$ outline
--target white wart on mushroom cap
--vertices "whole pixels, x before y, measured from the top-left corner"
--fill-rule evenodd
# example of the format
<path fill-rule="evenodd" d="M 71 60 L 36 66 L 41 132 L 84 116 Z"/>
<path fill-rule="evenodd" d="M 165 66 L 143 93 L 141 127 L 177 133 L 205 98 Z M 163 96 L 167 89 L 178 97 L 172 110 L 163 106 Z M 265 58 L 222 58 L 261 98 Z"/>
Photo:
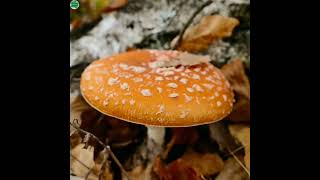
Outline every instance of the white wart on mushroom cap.
<path fill-rule="evenodd" d="M 208 62 L 209 58 L 205 56 L 199 56 L 176 51 L 144 50 L 138 50 L 115 55 L 104 59 L 98 60 L 89 65 L 83 73 L 81 80 L 81 90 L 82 94 L 88 103 L 99 111 L 107 115 L 131 122 L 146 125 L 173 127 L 191 126 L 211 123 L 222 119 L 230 113 L 233 105 L 234 97 L 229 83 L 218 69 Z"/>

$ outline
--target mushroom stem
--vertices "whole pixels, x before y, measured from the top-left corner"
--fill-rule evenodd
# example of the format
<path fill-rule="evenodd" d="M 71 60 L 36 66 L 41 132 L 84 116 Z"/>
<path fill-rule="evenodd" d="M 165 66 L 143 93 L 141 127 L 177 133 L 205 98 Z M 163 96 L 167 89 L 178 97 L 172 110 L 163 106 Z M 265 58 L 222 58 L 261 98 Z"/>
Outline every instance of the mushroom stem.
<path fill-rule="evenodd" d="M 164 143 L 165 129 L 164 127 L 147 126 L 147 134 L 149 139 L 153 140 L 156 144 L 161 145 Z"/>
<path fill-rule="evenodd" d="M 148 157 L 149 160 L 153 161 L 154 158 L 161 153 L 164 142 L 165 134 L 165 127 L 164 127 L 146 126 L 147 128 L 147 133 L 148 139 L 147 141 Z"/>
<path fill-rule="evenodd" d="M 132 168 L 133 167 L 137 167 L 141 165 L 145 165 L 149 163 L 153 163 L 153 162 L 158 155 L 162 152 L 162 148 L 164 143 L 165 131 L 165 127 L 164 127 L 145 126 L 147 127 L 147 136 L 145 140 L 137 149 L 130 159 L 126 161 L 125 166 L 126 167 Z"/>

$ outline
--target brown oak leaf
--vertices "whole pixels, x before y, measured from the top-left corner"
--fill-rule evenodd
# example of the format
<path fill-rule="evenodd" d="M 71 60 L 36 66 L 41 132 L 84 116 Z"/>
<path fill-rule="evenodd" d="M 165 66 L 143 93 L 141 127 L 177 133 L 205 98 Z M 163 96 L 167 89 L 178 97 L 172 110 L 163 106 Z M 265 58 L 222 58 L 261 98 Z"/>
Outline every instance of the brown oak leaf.
<path fill-rule="evenodd" d="M 201 19 L 199 23 L 192 27 L 189 27 L 184 34 L 183 38 L 181 43 L 177 49 L 182 51 L 195 52 L 199 52 L 204 51 L 208 49 L 209 45 L 222 38 L 231 36 L 234 28 L 239 24 L 238 20 L 234 18 L 217 15 L 211 16 L 206 16 Z M 171 46 L 174 46 L 178 40 L 178 36 L 172 41 Z"/>
<path fill-rule="evenodd" d="M 240 59 L 236 59 L 238 60 L 234 60 L 227 64 L 222 67 L 221 70 L 228 80 L 229 81 L 234 92 L 236 101 L 232 112 L 229 116 L 228 119 L 229 119 L 234 122 L 249 122 L 250 120 L 250 85 L 249 80 L 245 72 L 245 69 L 243 63 Z"/>
<path fill-rule="evenodd" d="M 225 165 L 223 169 L 215 179 L 216 180 L 248 180 L 250 179 L 248 175 L 234 158 L 230 158 L 225 161 Z"/>
<path fill-rule="evenodd" d="M 158 156 L 155 160 L 155 162 L 153 168 L 154 173 L 158 176 L 158 179 L 163 180 L 200 180 L 202 179 L 200 174 L 193 168 L 189 166 L 183 161 L 179 159 L 170 163 L 171 164 L 165 165 L 162 161 Z"/>
<path fill-rule="evenodd" d="M 244 161 L 247 168 L 250 170 L 250 127 L 243 125 L 230 125 L 229 128 L 230 132 L 233 136 L 239 140 L 244 147 L 245 151 Z"/>
<path fill-rule="evenodd" d="M 188 150 L 180 159 L 183 161 L 189 166 L 195 169 L 198 173 L 203 175 L 205 176 L 209 176 L 214 175 L 218 173 L 223 169 L 224 163 L 220 156 L 214 153 L 205 153 L 205 154 L 189 151 Z"/>

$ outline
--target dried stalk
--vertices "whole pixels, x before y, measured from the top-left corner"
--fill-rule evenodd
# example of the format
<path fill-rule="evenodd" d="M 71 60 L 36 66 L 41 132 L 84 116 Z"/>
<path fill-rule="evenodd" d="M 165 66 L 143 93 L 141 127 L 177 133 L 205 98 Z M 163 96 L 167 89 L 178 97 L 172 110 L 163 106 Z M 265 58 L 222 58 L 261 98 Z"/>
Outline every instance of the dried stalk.
<path fill-rule="evenodd" d="M 209 0 L 207 1 L 196 10 L 189 19 L 183 28 L 180 34 L 179 35 L 177 42 L 174 46 L 173 49 L 175 50 L 179 47 L 182 42 L 183 37 L 185 33 L 185 32 L 190 25 L 193 21 L 194 18 L 206 7 L 212 3 L 213 3 L 213 0 Z"/>
<path fill-rule="evenodd" d="M 233 157 L 238 163 L 245 171 L 248 175 L 250 178 L 250 172 L 245 166 L 237 157 L 233 152 L 228 149 L 228 150 Z"/>
<path fill-rule="evenodd" d="M 108 160 L 107 162 L 108 158 L 106 157 L 102 163 L 102 167 L 101 168 L 98 176 L 99 178 L 99 180 L 104 180 L 102 179 L 104 174 L 104 173 L 107 166 Z"/>
<path fill-rule="evenodd" d="M 78 162 L 83 166 L 89 170 L 85 177 L 85 180 L 87 180 L 93 169 L 94 168 L 91 168 L 89 167 L 76 157 L 71 154 L 70 154 L 72 158 L 76 160 Z M 94 175 L 96 176 L 95 173 Z"/>
<path fill-rule="evenodd" d="M 74 155 L 70 154 L 70 156 L 82 165 L 88 169 L 90 169 L 90 167 L 89 167 L 81 161 L 76 157 Z"/>
<path fill-rule="evenodd" d="M 232 151 L 231 152 L 235 154 L 236 153 L 241 150 L 244 149 L 244 146 L 241 146 Z M 227 157 L 233 154 L 229 153 L 224 156 Z"/>
<path fill-rule="evenodd" d="M 90 168 L 90 169 L 87 173 L 85 177 L 85 180 L 88 180 L 89 175 L 91 174 L 94 168 Z"/>
<path fill-rule="evenodd" d="M 70 125 L 80 132 L 85 134 L 88 135 L 94 139 L 102 146 L 106 149 L 111 156 L 112 158 L 119 167 L 120 169 L 127 178 L 130 179 L 126 171 L 123 167 L 119 160 L 117 158 L 112 151 L 109 145 L 107 145 L 104 143 L 97 137 L 91 133 L 80 128 L 76 126 L 72 123 L 70 121 Z"/>

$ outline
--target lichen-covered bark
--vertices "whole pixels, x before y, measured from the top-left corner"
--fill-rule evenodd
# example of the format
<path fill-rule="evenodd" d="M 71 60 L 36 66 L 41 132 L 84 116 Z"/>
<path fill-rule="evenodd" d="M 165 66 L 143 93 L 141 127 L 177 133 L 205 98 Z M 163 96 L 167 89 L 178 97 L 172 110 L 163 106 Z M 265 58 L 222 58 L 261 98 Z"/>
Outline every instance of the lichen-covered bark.
<path fill-rule="evenodd" d="M 168 49 L 169 42 L 177 35 L 187 21 L 191 14 L 193 12 L 207 0 L 129 0 L 129 3 L 122 9 L 113 13 L 105 14 L 100 22 L 88 33 L 76 40 L 70 40 L 70 66 L 85 62 L 89 62 L 116 53 L 122 52 L 132 47 L 139 48 Z M 225 41 L 219 41 L 211 46 L 207 53 L 211 56 L 214 61 L 220 62 L 224 62 L 235 56 L 243 56 L 248 59 L 248 44 L 246 40 L 250 32 L 249 29 L 250 22 L 249 9 L 250 5 L 248 0 L 217 0 L 207 7 L 194 19 L 193 24 L 197 23 L 204 15 L 217 14 L 237 17 L 241 23 L 240 29 L 232 39 Z"/>

